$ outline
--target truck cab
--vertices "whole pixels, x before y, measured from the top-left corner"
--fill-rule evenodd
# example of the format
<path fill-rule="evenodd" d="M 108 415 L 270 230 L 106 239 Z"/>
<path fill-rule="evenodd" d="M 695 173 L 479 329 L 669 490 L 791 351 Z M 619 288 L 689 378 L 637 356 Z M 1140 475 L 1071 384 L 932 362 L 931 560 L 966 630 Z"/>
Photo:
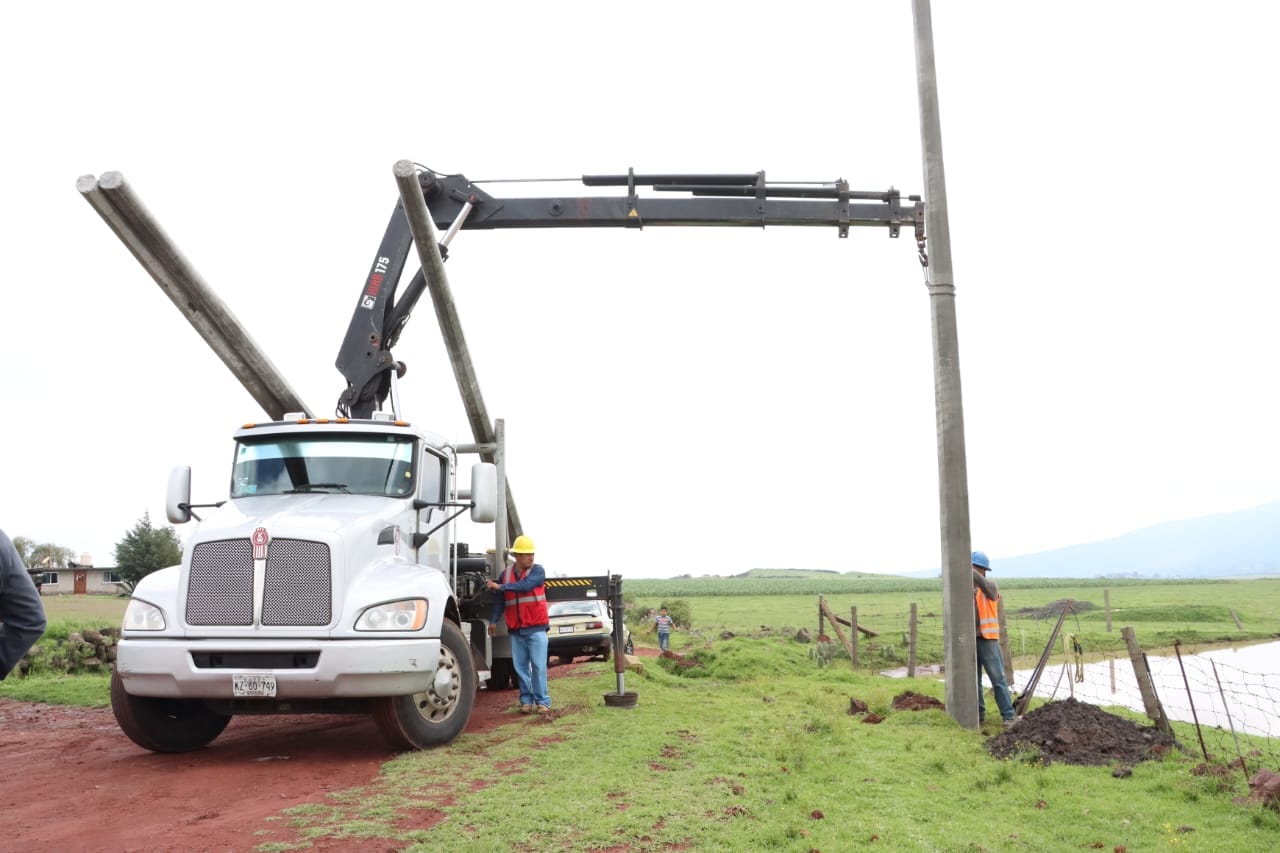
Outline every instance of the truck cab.
<path fill-rule="evenodd" d="M 467 723 L 479 678 L 487 675 L 488 646 L 478 601 L 460 602 L 453 520 L 468 510 L 473 522 L 491 523 L 496 517 L 497 472 L 493 463 L 475 463 L 466 489 L 457 484 L 458 453 L 445 439 L 392 418 L 320 419 L 289 415 L 280 421 L 245 425 L 236 431 L 229 499 L 203 509 L 190 503 L 190 468 L 174 469 L 166 504 L 170 522 L 198 521 L 185 543 L 182 564 L 150 574 L 137 585 L 125 617 L 112 688 L 113 711 L 126 734 L 142 747 L 166 753 L 196 749 L 217 737 L 233 715 L 243 713 L 370 713 L 394 747 L 424 748 L 452 741 Z"/>

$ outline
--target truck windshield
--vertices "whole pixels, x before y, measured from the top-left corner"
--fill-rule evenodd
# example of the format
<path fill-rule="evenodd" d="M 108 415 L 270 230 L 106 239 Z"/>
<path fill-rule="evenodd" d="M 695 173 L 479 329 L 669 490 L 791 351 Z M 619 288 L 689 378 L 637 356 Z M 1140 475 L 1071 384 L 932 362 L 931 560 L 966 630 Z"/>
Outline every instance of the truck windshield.
<path fill-rule="evenodd" d="M 265 436 L 259 439 L 242 439 L 237 443 L 231 493 L 232 498 L 301 492 L 322 493 L 326 492 L 405 497 L 415 493 L 414 438 L 370 433 L 366 435 L 325 435 L 303 438 L 296 436 Z"/>

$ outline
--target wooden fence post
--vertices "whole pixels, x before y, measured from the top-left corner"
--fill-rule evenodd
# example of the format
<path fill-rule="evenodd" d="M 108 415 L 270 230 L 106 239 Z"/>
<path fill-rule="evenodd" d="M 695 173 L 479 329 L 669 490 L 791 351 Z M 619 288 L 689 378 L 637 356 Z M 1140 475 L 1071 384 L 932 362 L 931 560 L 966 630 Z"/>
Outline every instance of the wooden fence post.
<path fill-rule="evenodd" d="M 915 673 L 917 661 L 917 635 L 918 631 L 917 620 L 917 604 L 913 602 L 910 606 L 909 631 L 907 676 L 911 678 L 915 677 Z"/>
<path fill-rule="evenodd" d="M 997 601 L 999 633 L 999 644 L 1001 651 L 1006 684 L 1012 687 L 1014 680 L 1014 672 L 1010 650 L 1005 608 L 1002 595 Z"/>
<path fill-rule="evenodd" d="M 1235 610 L 1232 607 L 1229 611 L 1235 623 L 1237 630 L 1244 631 L 1241 621 L 1238 616 Z"/>
<path fill-rule="evenodd" d="M 1105 614 L 1106 630 L 1108 633 L 1112 632 L 1112 616 L 1109 591 L 1109 588 L 1104 588 L 1104 600 Z"/>
<path fill-rule="evenodd" d="M 1121 629 L 1122 636 L 1125 640 L 1135 675 L 1137 679 L 1146 714 L 1154 722 L 1159 730 L 1167 734 L 1171 734 L 1171 727 L 1156 693 L 1145 654 L 1140 650 L 1133 627 L 1126 626 Z"/>
<path fill-rule="evenodd" d="M 823 616 L 825 608 L 824 597 L 823 595 L 819 595 L 818 610 L 818 625 L 817 634 L 814 639 L 815 642 L 820 642 L 820 638 L 823 636 L 824 622 Z"/>
<path fill-rule="evenodd" d="M 849 640 L 845 636 L 843 631 L 840 626 L 840 621 L 829 608 L 825 601 L 824 597 L 820 596 L 819 601 L 819 605 L 822 613 L 832 625 L 839 640 L 853 661 L 854 656 L 854 652 Z"/>
<path fill-rule="evenodd" d="M 858 629 L 857 606 L 851 606 L 851 625 L 850 638 L 851 658 L 853 667 L 856 671 L 859 661 L 859 642 Z"/>

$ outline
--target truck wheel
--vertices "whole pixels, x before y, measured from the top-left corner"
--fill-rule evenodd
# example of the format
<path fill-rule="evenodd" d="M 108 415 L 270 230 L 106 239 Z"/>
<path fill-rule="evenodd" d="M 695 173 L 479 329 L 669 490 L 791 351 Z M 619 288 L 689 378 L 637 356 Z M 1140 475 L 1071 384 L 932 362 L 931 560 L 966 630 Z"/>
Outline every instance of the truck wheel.
<path fill-rule="evenodd" d="M 445 619 L 442 630 L 440 659 L 433 685 L 423 692 L 409 696 L 385 697 L 373 701 L 373 717 L 386 740 L 395 748 L 424 749 L 448 743 L 458 736 L 466 726 L 475 700 L 476 676 L 467 642 L 456 624 Z"/>
<path fill-rule="evenodd" d="M 132 696 L 126 692 L 119 674 L 113 672 L 110 687 L 112 710 L 120 728 L 134 743 L 145 749 L 163 753 L 175 753 L 191 751 L 202 747 L 214 740 L 227 726 L 232 717 L 210 711 L 201 700 L 188 700 L 153 697 Z"/>

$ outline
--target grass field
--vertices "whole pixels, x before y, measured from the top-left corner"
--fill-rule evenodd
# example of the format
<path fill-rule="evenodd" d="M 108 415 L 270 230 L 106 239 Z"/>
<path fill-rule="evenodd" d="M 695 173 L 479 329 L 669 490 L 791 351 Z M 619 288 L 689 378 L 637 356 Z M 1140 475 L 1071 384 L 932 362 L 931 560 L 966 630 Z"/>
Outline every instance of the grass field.
<path fill-rule="evenodd" d="M 1132 581 L 1091 582 L 1014 579 L 1001 584 L 1011 653 L 1016 660 L 1038 657 L 1046 645 L 1064 601 L 1076 602 L 1077 612 L 1069 613 L 1062 630 L 1075 634 L 1089 657 L 1124 651 L 1120 628 L 1132 625 L 1143 649 L 1167 648 L 1179 640 L 1187 651 L 1223 643 L 1261 641 L 1280 636 L 1280 579 L 1184 582 Z M 889 661 L 904 662 L 911 604 L 917 605 L 919 663 L 941 663 L 943 648 L 941 581 L 920 581 L 872 576 L 811 576 L 804 578 L 623 580 L 632 615 L 679 600 L 691 611 L 693 638 L 717 637 L 725 631 L 751 636 L 792 634 L 801 627 L 817 631 L 819 594 L 836 614 L 848 620 L 855 606 L 859 623 L 880 635 L 863 642 L 870 667 Z M 637 637 L 652 636 L 652 628 L 633 617 L 631 628 Z M 1111 630 L 1107 630 L 1107 597 L 1111 607 Z"/>
<path fill-rule="evenodd" d="M 1272 810 L 1232 802 L 1247 793 L 1241 772 L 1202 776 L 1195 729 L 1174 723 L 1175 732 L 1187 749 L 1135 766 L 1130 778 L 1113 778 L 1111 768 L 1047 764 L 1033 749 L 1006 761 L 994 759 L 983 749 L 988 733 L 962 730 L 943 711 L 895 712 L 890 699 L 906 689 L 943 699 L 944 684 L 935 678 L 891 679 L 845 666 L 820 666 L 809 646 L 790 640 L 794 628 L 817 628 L 816 592 L 695 593 L 678 581 L 627 583 L 631 603 L 640 609 L 677 599 L 689 604 L 693 625 L 674 636 L 673 647 L 692 667 L 649 658 L 642 672 L 627 673 L 627 688 L 639 694 L 636 709 L 607 708 L 601 696 L 617 685 L 610 663 L 584 664 L 587 675 L 553 682 L 555 706 L 567 712 L 548 726 L 526 721 L 503 729 L 501 737 L 465 735 L 445 749 L 403 755 L 385 765 L 376 783 L 285 812 L 280 819 L 329 850 L 366 838 L 383 838 L 386 850 L 547 851 L 602 849 L 784 850 L 791 851 L 863 849 L 960 851 L 1102 849 L 1263 850 L 1280 846 L 1280 817 Z M 1259 638 L 1280 631 L 1280 581 L 1109 585 L 1114 631 L 1096 609 L 1079 614 L 1080 631 L 1100 647 L 1124 624 L 1133 624 L 1140 637 L 1244 635 Z M 941 592 L 935 588 L 821 590 L 836 613 L 857 606 L 860 620 L 890 639 L 903 627 L 910 604 L 938 619 Z M 1101 584 L 1007 584 L 1004 588 L 1012 632 L 1025 632 L 1029 655 L 1048 617 L 1013 616 L 1066 598 L 1102 604 Z M 120 622 L 124 599 L 68 597 L 46 600 L 52 636 Z M 96 675 L 58 679 L 12 679 L 0 684 L 0 695 L 31 700 L 88 702 L 84 696 L 106 695 L 106 679 Z M 1280 740 L 1242 737 L 1252 767 L 1280 765 Z M 429 802 L 445 819 L 427 831 L 402 818 Z M 885 720 L 872 726 L 847 712 L 854 696 Z M 1221 731 L 1209 747 L 1225 762 L 1236 755 L 1232 741 Z M 263 840 L 261 853 L 307 848 Z M 1229 611 L 1235 610 L 1245 629 L 1237 630 Z M 1116 711 L 1145 725 L 1140 714 Z"/>

